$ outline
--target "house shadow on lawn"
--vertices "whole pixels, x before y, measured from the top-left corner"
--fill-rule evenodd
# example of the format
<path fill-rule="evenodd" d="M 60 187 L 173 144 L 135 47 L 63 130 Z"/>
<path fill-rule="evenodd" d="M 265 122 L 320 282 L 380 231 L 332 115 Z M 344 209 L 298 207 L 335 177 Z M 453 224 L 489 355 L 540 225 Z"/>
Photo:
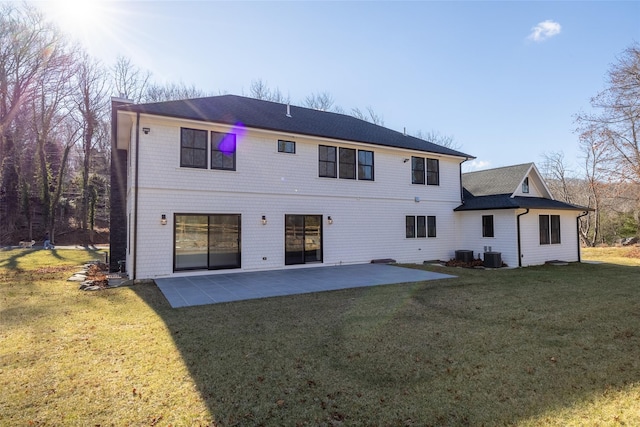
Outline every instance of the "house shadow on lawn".
<path fill-rule="evenodd" d="M 640 346 L 639 267 L 576 264 L 563 267 L 545 266 L 513 270 L 487 271 L 454 269 L 458 279 L 354 289 L 176 309 L 172 309 L 155 285 L 137 285 L 132 289 L 163 319 L 213 419 L 218 425 L 488 425 L 522 423 L 567 425 L 625 422 L 632 424 L 640 421 L 636 408 L 640 393 L 640 366 L 636 357 Z M 451 269 L 434 269 L 439 272 L 452 273 Z"/>

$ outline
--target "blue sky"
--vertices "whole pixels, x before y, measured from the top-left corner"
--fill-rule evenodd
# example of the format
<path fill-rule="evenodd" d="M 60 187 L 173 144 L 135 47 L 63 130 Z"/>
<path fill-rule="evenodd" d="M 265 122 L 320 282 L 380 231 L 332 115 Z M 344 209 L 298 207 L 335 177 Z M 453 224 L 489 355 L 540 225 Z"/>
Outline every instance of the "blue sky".
<path fill-rule="evenodd" d="M 158 82 L 182 82 L 212 93 L 248 94 L 251 81 L 260 79 L 289 96 L 295 105 L 312 93 L 328 92 L 345 111 L 370 107 L 384 119 L 384 126 L 409 133 L 436 131 L 454 137 L 461 150 L 478 158 L 466 168 L 489 168 L 533 161 L 541 164 L 543 152 L 563 151 L 569 163 L 579 164 L 578 140 L 574 131 L 574 114 L 589 110 L 589 99 L 605 87 L 607 71 L 627 46 L 640 41 L 640 2 L 299 2 L 160 2 L 154 1 L 89 3 L 95 6 L 72 12 L 78 16 L 59 21 L 67 30 L 81 36 L 90 53 L 110 65 L 119 54 L 129 57 L 140 67 L 151 71 Z M 52 13 L 51 2 L 46 2 L 47 13 Z"/>

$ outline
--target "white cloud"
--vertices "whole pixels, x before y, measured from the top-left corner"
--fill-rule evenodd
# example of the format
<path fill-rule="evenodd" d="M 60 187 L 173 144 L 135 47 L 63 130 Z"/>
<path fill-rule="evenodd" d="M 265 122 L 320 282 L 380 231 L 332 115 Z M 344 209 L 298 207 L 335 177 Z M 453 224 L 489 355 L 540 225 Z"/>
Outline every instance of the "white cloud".
<path fill-rule="evenodd" d="M 546 20 L 539 23 L 534 27 L 533 27 L 528 39 L 537 42 L 541 42 L 559 34 L 561 31 L 561 25 L 558 23 L 551 20 Z"/>

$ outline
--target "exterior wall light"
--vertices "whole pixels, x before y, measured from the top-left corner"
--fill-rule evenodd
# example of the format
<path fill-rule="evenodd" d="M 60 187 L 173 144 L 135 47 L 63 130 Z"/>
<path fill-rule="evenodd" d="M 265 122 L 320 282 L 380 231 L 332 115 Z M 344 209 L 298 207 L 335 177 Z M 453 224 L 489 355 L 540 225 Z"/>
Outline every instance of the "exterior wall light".
<path fill-rule="evenodd" d="M 266 225 L 267 224 L 267 220 L 265 215 L 262 215 L 261 220 L 262 225 Z"/>
<path fill-rule="evenodd" d="M 331 216 L 328 216 L 327 220 L 328 224 L 331 224 L 329 225 L 333 224 L 333 220 Z"/>
<path fill-rule="evenodd" d="M 161 225 L 167 225 L 167 221 L 166 214 L 161 214 Z"/>
<path fill-rule="evenodd" d="M 150 128 L 146 127 L 143 127 L 142 129 L 144 133 L 145 134 L 149 134 L 150 132 Z"/>

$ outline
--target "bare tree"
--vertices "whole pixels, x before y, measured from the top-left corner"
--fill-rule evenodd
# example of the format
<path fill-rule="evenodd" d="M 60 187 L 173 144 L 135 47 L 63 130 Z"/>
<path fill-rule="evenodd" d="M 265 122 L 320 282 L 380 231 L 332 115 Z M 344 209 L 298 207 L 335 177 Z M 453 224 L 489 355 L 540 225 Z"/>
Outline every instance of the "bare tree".
<path fill-rule="evenodd" d="M 334 101 L 332 96 L 327 92 L 322 92 L 317 94 L 313 93 L 305 98 L 303 105 L 308 108 L 310 108 L 322 111 L 330 111 L 334 105 Z"/>
<path fill-rule="evenodd" d="M 178 84 L 172 83 L 164 85 L 154 84 L 150 84 L 146 90 L 144 96 L 144 102 L 157 102 L 195 98 L 207 96 L 206 93 L 192 85 L 193 86 L 187 86 L 182 83 Z"/>
<path fill-rule="evenodd" d="M 384 126 L 384 121 L 383 117 L 375 112 L 373 108 L 371 106 L 367 107 L 365 112 L 356 107 L 351 110 L 351 114 L 352 116 L 365 121 L 370 122 L 377 125 Z"/>
<path fill-rule="evenodd" d="M 438 145 L 456 150 L 462 148 L 452 135 L 444 135 L 434 129 L 424 134 L 419 130 L 415 135 L 416 137 L 433 143 Z"/>
<path fill-rule="evenodd" d="M 124 98 L 131 100 L 135 103 L 139 103 L 144 101 L 150 84 L 151 74 L 150 70 L 144 71 L 132 63 L 131 59 L 123 56 L 118 56 L 114 65 L 111 70 L 114 88 L 118 96 Z"/>
<path fill-rule="evenodd" d="M 616 167 L 610 171 L 621 181 L 633 182 L 640 186 L 640 44 L 635 43 L 624 51 L 617 63 L 612 66 L 608 73 L 608 87 L 591 99 L 591 105 L 597 113 L 581 114 L 577 117 L 580 133 L 590 132 L 599 134 L 599 143 L 608 145 L 610 159 Z"/>
<path fill-rule="evenodd" d="M 57 36 L 52 26 L 45 21 L 41 13 L 29 4 L 1 3 L 0 8 L 0 158 L 2 162 L 0 169 L 0 222 L 5 231 L 12 229 L 18 212 L 14 207 L 19 206 L 18 198 L 20 182 L 27 182 L 26 176 L 20 176 L 27 172 L 21 166 L 20 158 L 22 154 L 20 136 L 24 131 L 24 127 L 17 125 L 18 116 L 24 113 L 25 106 L 34 99 L 41 76 L 46 70 L 46 65 L 57 40 Z"/>
<path fill-rule="evenodd" d="M 571 187 L 571 173 L 565 161 L 564 152 L 561 151 L 557 152 L 544 153 L 543 160 L 541 167 L 541 171 L 554 197 L 568 203 L 573 203 L 574 193 Z"/>
<path fill-rule="evenodd" d="M 283 96 L 279 88 L 271 89 L 266 82 L 261 79 L 251 81 L 250 92 L 249 96 L 253 98 L 263 100 L 275 102 L 280 103 L 290 103 L 290 98 Z"/>
<path fill-rule="evenodd" d="M 611 155 L 612 149 L 606 142 L 606 130 L 594 125 L 583 129 L 579 136 L 584 168 L 584 178 L 587 184 L 587 206 L 594 210 L 583 222 L 580 232 L 584 243 L 590 246 L 594 246 L 600 242 L 601 223 L 604 207 L 603 203 L 606 189 L 610 189 L 613 181 L 610 166 L 613 159 Z M 613 198 L 613 194 L 609 194 L 608 198 Z"/>
<path fill-rule="evenodd" d="M 75 71 L 75 60 L 70 50 L 68 50 L 62 40 L 57 40 L 56 44 L 52 47 L 47 61 L 43 66 L 43 71 L 38 79 L 34 99 L 30 102 L 31 116 L 30 123 L 36 143 L 36 156 L 38 163 L 37 173 L 40 199 L 42 210 L 42 221 L 50 235 L 52 241 L 54 241 L 55 208 L 58 202 L 60 195 L 55 186 L 56 178 L 65 170 L 68 153 L 63 153 L 62 158 L 53 159 L 50 147 L 57 147 L 59 140 L 57 130 L 70 113 L 68 105 L 72 92 L 71 82 Z"/>
<path fill-rule="evenodd" d="M 83 243 L 89 243 L 92 235 L 88 227 L 90 195 L 89 181 L 91 172 L 93 150 L 99 142 L 97 137 L 101 135 L 99 131 L 101 127 L 101 122 L 106 121 L 108 114 L 108 98 L 109 88 L 104 67 L 85 53 L 81 56 L 75 81 L 75 117 L 79 126 L 82 130 L 81 137 L 82 167 L 81 175 L 82 177 L 80 207 L 80 221 L 82 229 L 88 232 L 84 236 L 88 240 Z"/>

